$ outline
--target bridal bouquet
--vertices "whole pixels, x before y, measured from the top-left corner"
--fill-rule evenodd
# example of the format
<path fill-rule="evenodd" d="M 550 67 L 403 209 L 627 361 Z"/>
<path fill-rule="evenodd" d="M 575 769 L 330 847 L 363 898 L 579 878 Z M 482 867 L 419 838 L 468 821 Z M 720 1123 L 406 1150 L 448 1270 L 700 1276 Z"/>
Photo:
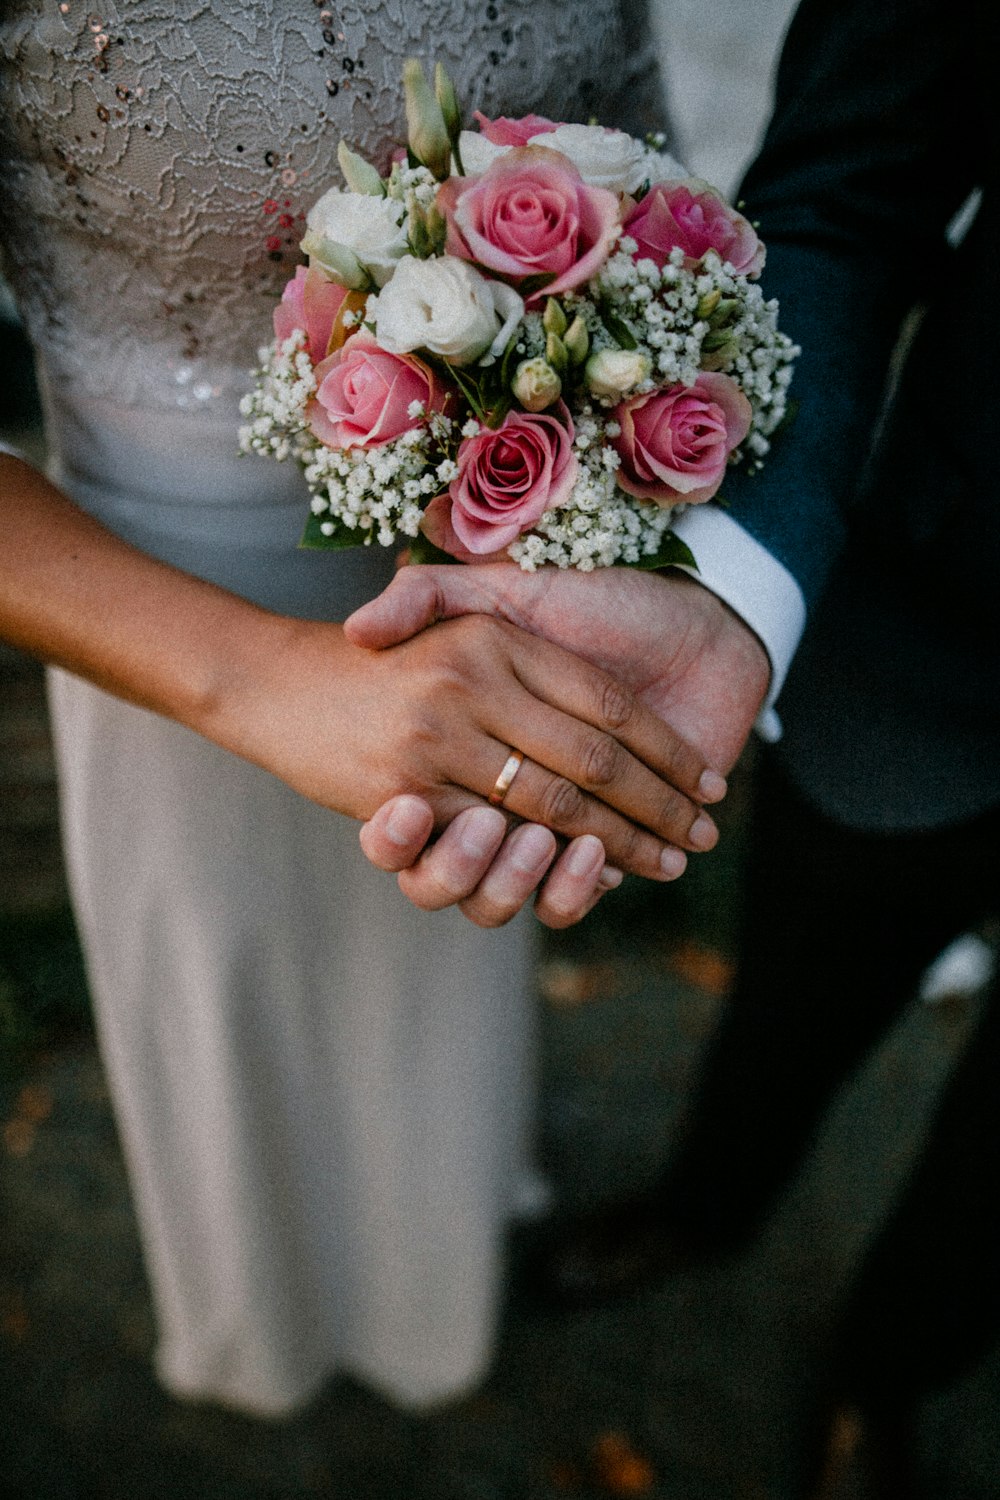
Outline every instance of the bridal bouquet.
<path fill-rule="evenodd" d="M 680 508 L 715 497 L 730 463 L 759 465 L 783 416 L 796 348 L 777 328 L 777 306 L 757 286 L 765 251 L 752 225 L 707 184 L 689 177 L 660 147 L 596 125 L 560 124 L 536 115 L 489 120 L 477 113 L 478 132 L 462 129 L 454 92 L 440 67 L 432 90 L 418 62 L 403 71 L 410 147 L 399 152 L 387 179 L 342 143 L 338 158 L 348 189 L 332 188 L 310 209 L 303 247 L 309 261 L 288 284 L 274 316 L 275 342 L 262 353 L 254 390 L 241 403 L 243 449 L 301 463 L 312 498 L 304 544 L 332 548 L 407 540 L 414 559 L 438 556 L 480 561 L 506 555 L 524 568 L 693 563 L 690 552 L 669 529 Z"/>

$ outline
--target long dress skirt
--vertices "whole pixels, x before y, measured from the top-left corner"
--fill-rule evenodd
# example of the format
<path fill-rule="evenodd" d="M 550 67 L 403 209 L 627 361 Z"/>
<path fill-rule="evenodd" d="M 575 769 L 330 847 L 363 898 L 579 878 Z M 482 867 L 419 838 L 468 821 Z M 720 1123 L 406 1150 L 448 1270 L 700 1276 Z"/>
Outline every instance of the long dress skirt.
<path fill-rule="evenodd" d="M 356 824 L 306 801 L 271 776 L 170 723 L 57 670 L 50 674 L 67 856 L 102 1046 L 135 1199 L 159 1327 L 157 1370 L 171 1392 L 265 1414 L 287 1412 L 341 1369 L 405 1404 L 422 1405 L 460 1394 L 480 1379 L 489 1360 L 501 1278 L 503 1230 L 528 1174 L 532 1078 L 529 923 L 481 932 L 456 912 L 421 914 L 361 855 Z M 79 411 L 56 426 L 63 439 L 57 477 L 85 507 L 147 550 L 276 608 L 337 619 L 385 581 L 381 558 L 312 558 L 294 551 L 304 504 L 297 476 L 268 465 L 266 503 L 256 460 L 231 460 L 232 426 L 136 419 L 133 412 Z M 171 496 L 137 494 L 131 475 L 170 474 Z M 74 438 L 88 462 L 74 461 Z"/>

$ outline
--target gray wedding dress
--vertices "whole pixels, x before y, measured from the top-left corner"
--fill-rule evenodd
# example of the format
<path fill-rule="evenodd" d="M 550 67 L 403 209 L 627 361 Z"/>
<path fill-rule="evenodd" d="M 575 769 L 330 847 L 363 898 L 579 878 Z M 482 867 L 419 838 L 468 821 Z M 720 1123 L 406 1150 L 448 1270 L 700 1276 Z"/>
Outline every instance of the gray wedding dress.
<path fill-rule="evenodd" d="M 359 854 L 356 826 L 302 800 L 274 779 L 177 727 L 56 671 L 52 677 L 67 854 L 103 1047 L 140 1220 L 159 1328 L 158 1372 L 172 1392 L 270 1414 L 290 1409 L 340 1368 L 414 1405 L 461 1393 L 480 1377 L 490 1354 L 504 1230 L 528 1164 L 531 1105 L 530 981 L 527 927 L 482 933 L 456 914 L 420 915 Z M 296 471 L 237 454 L 237 402 L 281 289 L 297 260 L 304 210 L 334 180 L 339 137 L 382 162 L 402 133 L 400 65 L 408 54 L 444 60 L 469 108 L 634 123 L 657 124 L 656 79 L 637 14 L 610 0 L 441 0 L 330 4 L 305 0 L 5 0 L 0 21 L 0 231 L 7 273 L 38 355 L 54 478 L 85 508 L 144 550 L 285 613 L 339 619 L 389 578 L 385 555 L 320 556 L 295 550 L 306 507 Z"/>

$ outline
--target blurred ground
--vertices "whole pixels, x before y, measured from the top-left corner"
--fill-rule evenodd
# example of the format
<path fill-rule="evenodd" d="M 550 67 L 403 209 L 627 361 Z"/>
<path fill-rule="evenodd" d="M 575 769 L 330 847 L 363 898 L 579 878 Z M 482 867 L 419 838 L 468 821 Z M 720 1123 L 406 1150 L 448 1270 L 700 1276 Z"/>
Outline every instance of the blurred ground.
<path fill-rule="evenodd" d="M 53 792 L 38 671 L 11 654 L 0 659 L 3 883 L 0 904 L 0 1223 L 0 1497 L 4 1500 L 299 1500 L 588 1500 L 607 1495 L 647 1495 L 656 1500 L 786 1500 L 794 1495 L 832 1319 L 859 1255 L 908 1169 L 933 1097 L 976 1017 L 975 1000 L 912 1008 L 891 1040 L 838 1101 L 804 1175 L 748 1253 L 716 1269 L 686 1274 L 616 1309 L 558 1315 L 512 1300 L 505 1313 L 495 1371 L 476 1397 L 422 1417 L 399 1413 L 359 1386 L 339 1379 L 296 1420 L 273 1425 L 171 1401 L 155 1385 L 149 1363 L 153 1332 L 142 1261 L 52 838 Z M 562 1202 L 584 1203 L 643 1185 L 659 1166 L 731 973 L 738 866 L 749 785 L 747 770 L 736 779 L 721 851 L 698 861 L 694 876 L 663 892 L 633 885 L 578 930 L 549 939 L 539 977 L 544 1053 L 541 1135 L 543 1162 Z M 1000 1371 L 987 1367 L 928 1406 L 923 1426 L 928 1500 L 994 1500 L 1000 1490 L 994 1419 Z M 838 1426 L 822 1500 L 865 1500 L 870 1493 L 849 1412 Z"/>

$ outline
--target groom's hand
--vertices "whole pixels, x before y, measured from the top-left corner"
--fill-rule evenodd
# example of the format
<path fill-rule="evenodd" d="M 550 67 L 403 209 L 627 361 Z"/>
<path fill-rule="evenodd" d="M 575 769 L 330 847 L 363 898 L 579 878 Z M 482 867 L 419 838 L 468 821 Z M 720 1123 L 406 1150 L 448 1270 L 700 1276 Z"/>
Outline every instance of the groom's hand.
<path fill-rule="evenodd" d="M 476 925 L 495 928 L 509 921 L 533 896 L 537 918 L 551 928 L 564 928 L 582 919 L 606 891 L 621 884 L 622 872 L 606 864 L 602 842 L 592 835 L 579 836 L 560 851 L 554 833 L 540 825 L 523 823 L 512 828 L 501 810 L 487 807 L 469 808 L 457 815 L 432 844 L 433 814 L 428 803 L 412 794 L 402 794 L 385 803 L 361 829 L 360 838 L 365 855 L 378 869 L 397 872 L 400 889 L 418 908 L 435 911 L 455 904 Z M 686 857 L 677 850 L 679 875 Z"/>
<path fill-rule="evenodd" d="M 655 575 L 615 567 L 586 574 L 548 569 L 529 575 L 509 564 L 404 568 L 385 592 L 353 615 L 344 628 L 354 642 L 377 650 L 405 639 L 437 621 L 470 612 L 491 613 L 562 645 L 616 675 L 714 765 L 728 771 L 744 745 L 767 690 L 771 666 L 757 636 L 714 595 L 684 574 Z M 394 844 L 387 834 L 391 803 L 367 824 L 362 840 L 369 858 L 382 869 L 404 870 L 400 883 L 417 905 L 459 903 L 472 919 L 491 925 L 512 915 L 551 869 L 536 901 L 536 915 L 549 926 L 568 926 L 593 906 L 617 872 L 602 878 L 593 850 L 586 874 L 586 852 L 569 847 L 555 864 L 555 840 L 543 859 L 544 829 L 518 830 L 507 840 L 498 821 L 490 839 L 476 836 L 466 842 L 460 825 L 422 853 L 430 828 L 422 833 L 411 806 L 408 835 Z M 528 851 L 540 858 L 536 874 L 525 868 Z M 725 786 L 717 777 L 718 786 L 706 792 L 706 800 L 717 800 Z"/>
<path fill-rule="evenodd" d="M 544 568 L 531 575 L 507 563 L 481 566 L 424 566 L 401 569 L 384 593 L 358 610 L 345 622 L 345 633 L 356 644 L 379 650 L 402 641 L 437 621 L 468 613 L 490 613 L 558 644 L 616 676 L 713 765 L 726 772 L 737 759 L 762 704 L 770 678 L 769 658 L 757 637 L 720 599 L 684 573 L 653 574 L 625 568 L 598 569 L 590 573 Z"/>

